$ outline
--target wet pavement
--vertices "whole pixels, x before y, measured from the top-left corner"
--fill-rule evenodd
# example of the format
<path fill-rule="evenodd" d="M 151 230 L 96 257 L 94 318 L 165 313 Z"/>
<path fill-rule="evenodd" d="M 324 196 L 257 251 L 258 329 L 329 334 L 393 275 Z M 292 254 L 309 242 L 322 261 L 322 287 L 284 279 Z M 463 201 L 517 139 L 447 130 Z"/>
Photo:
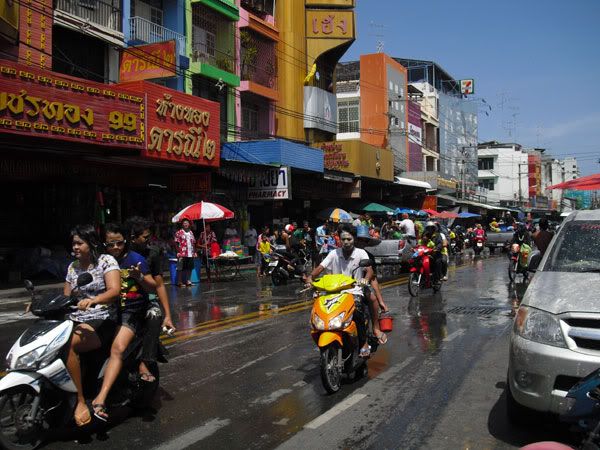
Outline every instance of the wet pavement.
<path fill-rule="evenodd" d="M 161 389 L 152 412 L 122 418 L 111 428 L 76 444 L 68 434 L 45 446 L 49 449 L 126 447 L 133 446 L 162 449 L 201 448 L 220 449 L 259 448 L 515 448 L 534 441 L 565 438 L 564 430 L 552 424 L 532 429 L 517 429 L 507 423 L 504 407 L 504 387 L 508 358 L 508 338 L 515 309 L 527 285 L 508 283 L 505 257 L 459 259 L 439 294 L 426 290 L 417 299 L 409 296 L 404 275 L 384 283 L 384 298 L 394 314 L 394 330 L 370 361 L 368 377 L 345 386 L 336 395 L 327 395 L 321 384 L 318 367 L 319 355 L 309 335 L 309 309 L 312 303 L 298 281 L 274 288 L 269 281 L 248 273 L 246 280 L 208 284 L 182 289 L 171 287 L 173 315 L 179 331 L 165 341 L 171 351 L 170 363 L 161 366 Z M 30 320 L 15 316 L 18 305 L 0 308 L 0 352 L 5 353 Z"/>

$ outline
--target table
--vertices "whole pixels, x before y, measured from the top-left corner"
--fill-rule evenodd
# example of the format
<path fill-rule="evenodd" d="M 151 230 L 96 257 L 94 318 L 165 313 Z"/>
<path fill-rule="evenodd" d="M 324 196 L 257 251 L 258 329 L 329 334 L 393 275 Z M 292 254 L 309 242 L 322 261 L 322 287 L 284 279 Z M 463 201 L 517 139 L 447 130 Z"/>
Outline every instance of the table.
<path fill-rule="evenodd" d="M 223 257 L 209 258 L 210 270 L 214 272 L 217 281 L 224 281 L 243 280 L 247 278 L 239 271 L 242 264 L 245 264 L 250 262 L 252 258 L 248 256 L 246 257 Z"/>

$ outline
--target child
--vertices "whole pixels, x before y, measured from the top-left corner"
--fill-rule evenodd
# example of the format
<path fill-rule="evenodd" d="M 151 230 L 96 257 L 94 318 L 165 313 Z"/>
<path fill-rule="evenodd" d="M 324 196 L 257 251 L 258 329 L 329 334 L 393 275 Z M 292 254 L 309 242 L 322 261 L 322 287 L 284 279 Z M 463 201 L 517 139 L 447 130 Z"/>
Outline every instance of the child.
<path fill-rule="evenodd" d="M 260 276 L 264 276 L 265 270 L 267 263 L 265 256 L 271 254 L 271 245 L 268 237 L 264 232 L 261 236 L 261 240 L 258 246 L 258 249 L 261 256 Z"/>

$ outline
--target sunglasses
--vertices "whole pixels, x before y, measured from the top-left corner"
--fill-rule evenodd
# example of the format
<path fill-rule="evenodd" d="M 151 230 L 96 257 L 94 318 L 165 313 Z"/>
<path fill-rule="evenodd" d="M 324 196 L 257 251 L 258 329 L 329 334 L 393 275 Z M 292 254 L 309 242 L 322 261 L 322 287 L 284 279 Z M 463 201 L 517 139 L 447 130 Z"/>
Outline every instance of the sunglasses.
<path fill-rule="evenodd" d="M 120 247 L 124 246 L 127 241 L 125 240 L 120 240 L 118 241 L 106 242 L 102 245 L 107 248 Z"/>

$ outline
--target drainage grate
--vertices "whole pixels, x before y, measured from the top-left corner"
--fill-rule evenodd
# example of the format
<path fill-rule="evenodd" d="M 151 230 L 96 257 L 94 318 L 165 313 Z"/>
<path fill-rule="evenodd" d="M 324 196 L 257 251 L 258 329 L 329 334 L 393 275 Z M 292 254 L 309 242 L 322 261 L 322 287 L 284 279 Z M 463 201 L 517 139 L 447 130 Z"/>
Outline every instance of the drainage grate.
<path fill-rule="evenodd" d="M 447 311 L 448 314 L 471 315 L 490 315 L 496 313 L 500 309 L 499 307 L 481 306 L 459 306 L 452 308 Z"/>

